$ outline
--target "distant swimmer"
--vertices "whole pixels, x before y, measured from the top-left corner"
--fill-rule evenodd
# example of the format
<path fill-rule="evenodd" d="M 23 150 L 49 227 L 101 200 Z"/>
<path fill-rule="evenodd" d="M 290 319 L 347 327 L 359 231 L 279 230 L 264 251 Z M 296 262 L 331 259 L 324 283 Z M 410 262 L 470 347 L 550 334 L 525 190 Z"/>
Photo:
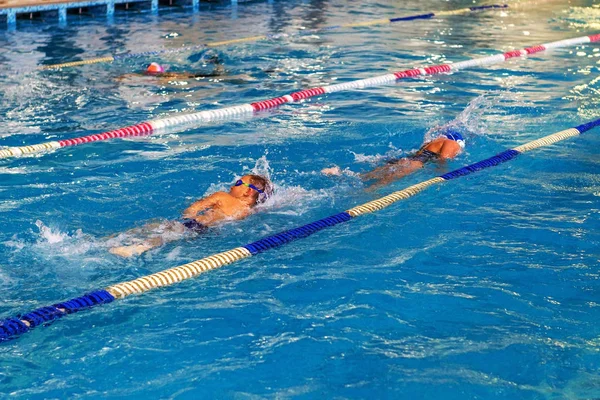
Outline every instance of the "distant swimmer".
<path fill-rule="evenodd" d="M 386 164 L 371 171 L 360 175 L 361 179 L 365 181 L 375 181 L 368 189 L 374 189 L 383 186 L 412 173 L 421 168 L 427 163 L 431 161 L 444 161 L 456 157 L 466 145 L 463 137 L 459 132 L 449 129 L 434 139 L 425 142 L 417 152 L 407 157 L 387 161 Z M 343 171 L 337 166 L 326 168 L 321 171 L 324 175 L 341 175 Z"/>
<path fill-rule="evenodd" d="M 133 237 L 134 243 L 123 246 L 112 247 L 109 251 L 113 254 L 124 257 L 139 255 L 147 251 L 173 241 L 180 239 L 186 234 L 198 235 L 205 232 L 210 228 L 228 220 L 240 220 L 249 216 L 256 205 L 264 202 L 273 194 L 273 184 L 263 176 L 250 174 L 240 178 L 231 186 L 229 192 L 216 192 L 191 204 L 183 213 L 180 220 L 148 224 L 126 232 L 126 236 Z"/>
<path fill-rule="evenodd" d="M 216 80 L 245 82 L 255 80 L 247 74 L 229 75 L 222 64 L 218 56 L 213 56 L 204 62 L 214 65 L 213 71 L 207 72 L 202 71 L 188 72 L 176 72 L 167 71 L 164 66 L 156 62 L 151 62 L 144 71 L 121 75 L 115 79 L 121 81 L 144 79 L 146 81 L 153 81 L 163 83 L 176 80 L 181 81 L 194 79 L 198 80 L 208 78 L 212 78 Z"/>
<path fill-rule="evenodd" d="M 211 63 L 215 65 L 215 66 L 212 72 L 167 72 L 164 67 L 156 62 L 153 62 L 149 64 L 143 74 L 147 76 L 153 76 L 158 78 L 179 79 L 204 78 L 209 77 L 218 77 L 226 74 L 224 69 L 218 57 L 213 58 L 215 59 L 211 59 Z"/>

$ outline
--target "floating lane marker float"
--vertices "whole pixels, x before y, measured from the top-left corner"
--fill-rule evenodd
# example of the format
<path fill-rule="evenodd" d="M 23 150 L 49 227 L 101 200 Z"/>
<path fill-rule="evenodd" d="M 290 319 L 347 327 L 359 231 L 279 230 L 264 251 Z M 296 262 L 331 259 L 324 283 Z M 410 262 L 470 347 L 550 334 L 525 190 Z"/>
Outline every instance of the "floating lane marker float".
<path fill-rule="evenodd" d="M 440 11 L 423 14 L 402 17 L 390 18 L 360 22 L 300 31 L 294 34 L 286 34 L 284 33 L 263 35 L 234 39 L 191 46 L 136 53 L 123 54 L 57 64 L 39 66 L 38 70 L 45 70 L 65 68 L 87 65 L 101 63 L 109 63 L 115 61 L 131 58 L 136 58 L 192 51 L 206 48 L 210 48 L 236 44 L 254 42 L 262 40 L 275 40 L 287 37 L 291 37 L 302 34 L 313 34 L 326 31 L 343 28 L 362 27 L 417 20 L 445 16 L 457 15 L 494 9 L 501 9 L 510 7 L 506 4 L 493 4 L 445 11 Z"/>
<path fill-rule="evenodd" d="M 206 257 L 202 259 L 129 281 L 113 285 L 77 298 L 38 309 L 0 322 L 0 341 L 8 340 L 41 325 L 78 311 L 124 298 L 133 294 L 140 294 L 158 288 L 172 285 L 200 274 L 249 257 L 311 235 L 319 231 L 348 221 L 359 216 L 380 210 L 396 202 L 416 195 L 430 186 L 454 179 L 506 162 L 525 152 L 579 135 L 595 127 L 600 125 L 600 119 L 541 138 L 498 154 L 489 158 L 390 194 L 386 196 L 352 208 L 348 210 L 294 229 L 288 230 L 231 250 Z"/>
<path fill-rule="evenodd" d="M 0 159 L 49 151 L 61 148 L 110 139 L 150 135 L 175 128 L 185 128 L 204 123 L 226 120 L 252 114 L 252 113 L 277 107 L 283 104 L 296 102 L 316 96 L 348 90 L 359 89 L 394 83 L 401 79 L 423 75 L 432 75 L 452 72 L 474 67 L 479 67 L 503 62 L 509 59 L 521 57 L 551 49 L 574 46 L 600 41 L 600 34 L 596 34 L 553 42 L 495 55 L 468 60 L 450 64 L 444 64 L 406 70 L 370 78 L 304 90 L 275 98 L 242 105 L 187 114 L 180 114 L 170 117 L 148 121 L 135 125 L 111 131 L 76 138 L 50 142 L 28 146 L 0 148 Z"/>

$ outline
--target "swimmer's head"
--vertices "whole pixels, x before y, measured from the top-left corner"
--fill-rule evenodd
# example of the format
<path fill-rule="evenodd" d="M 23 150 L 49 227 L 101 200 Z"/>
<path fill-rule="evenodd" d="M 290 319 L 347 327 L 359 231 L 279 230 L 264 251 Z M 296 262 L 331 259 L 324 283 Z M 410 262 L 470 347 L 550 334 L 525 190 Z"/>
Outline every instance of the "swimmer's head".
<path fill-rule="evenodd" d="M 204 64 L 217 64 L 215 65 L 221 64 L 221 61 L 217 52 L 214 51 L 209 49 L 202 54 L 200 58 L 200 62 Z"/>
<path fill-rule="evenodd" d="M 258 188 L 262 190 L 262 193 L 257 193 L 256 199 L 256 203 L 259 204 L 266 202 L 273 194 L 273 185 L 271 181 L 267 178 L 263 176 L 251 174 L 252 175 L 248 175 L 252 184 Z"/>
<path fill-rule="evenodd" d="M 151 62 L 146 69 L 146 74 L 156 74 L 163 73 L 165 70 L 161 65 L 155 62 Z"/>
<path fill-rule="evenodd" d="M 250 174 L 244 176 L 235 182 L 235 184 L 231 187 L 230 192 L 234 197 L 238 197 L 250 195 L 253 199 L 255 204 L 264 203 L 273 193 L 273 186 L 269 179 L 259 175 Z M 245 188 L 249 188 L 248 192 Z"/>
<path fill-rule="evenodd" d="M 251 174 L 242 176 L 241 180 L 243 185 L 252 189 L 252 193 L 251 194 L 254 199 L 255 204 L 259 204 L 263 203 L 269 199 L 273 194 L 273 185 L 270 180 L 260 175 Z M 234 186 L 240 186 L 237 181 Z"/>
<path fill-rule="evenodd" d="M 461 148 L 465 148 L 465 142 L 463 136 L 458 132 L 454 130 L 450 129 L 448 129 L 444 135 L 442 135 L 449 139 L 457 142 Z"/>
<path fill-rule="evenodd" d="M 203 58 L 204 63 L 207 64 L 221 64 L 221 61 L 217 54 L 213 55 L 211 55 L 205 58 Z"/>

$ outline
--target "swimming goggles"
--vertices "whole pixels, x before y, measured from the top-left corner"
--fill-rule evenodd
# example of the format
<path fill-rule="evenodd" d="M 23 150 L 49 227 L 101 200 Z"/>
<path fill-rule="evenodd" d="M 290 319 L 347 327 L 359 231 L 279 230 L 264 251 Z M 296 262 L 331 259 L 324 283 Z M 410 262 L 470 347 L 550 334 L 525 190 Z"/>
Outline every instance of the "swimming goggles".
<path fill-rule="evenodd" d="M 262 194 L 265 192 L 252 184 L 246 183 L 245 183 L 240 179 L 235 182 L 234 186 L 240 186 L 242 185 L 250 188 L 256 191 L 261 194 Z"/>

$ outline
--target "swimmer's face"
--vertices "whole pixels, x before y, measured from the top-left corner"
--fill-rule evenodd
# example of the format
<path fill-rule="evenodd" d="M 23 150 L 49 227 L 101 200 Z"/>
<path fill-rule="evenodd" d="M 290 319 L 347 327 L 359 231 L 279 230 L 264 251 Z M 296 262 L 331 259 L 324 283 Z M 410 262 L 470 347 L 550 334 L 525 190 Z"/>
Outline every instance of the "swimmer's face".
<path fill-rule="evenodd" d="M 244 185 L 235 186 L 235 184 L 230 187 L 230 193 L 232 196 L 237 198 L 242 197 L 246 194 L 250 192 L 247 191 L 251 191 L 253 190 Z M 241 181 L 246 184 L 250 184 L 251 180 L 251 178 L 247 175 L 240 178 Z"/>

